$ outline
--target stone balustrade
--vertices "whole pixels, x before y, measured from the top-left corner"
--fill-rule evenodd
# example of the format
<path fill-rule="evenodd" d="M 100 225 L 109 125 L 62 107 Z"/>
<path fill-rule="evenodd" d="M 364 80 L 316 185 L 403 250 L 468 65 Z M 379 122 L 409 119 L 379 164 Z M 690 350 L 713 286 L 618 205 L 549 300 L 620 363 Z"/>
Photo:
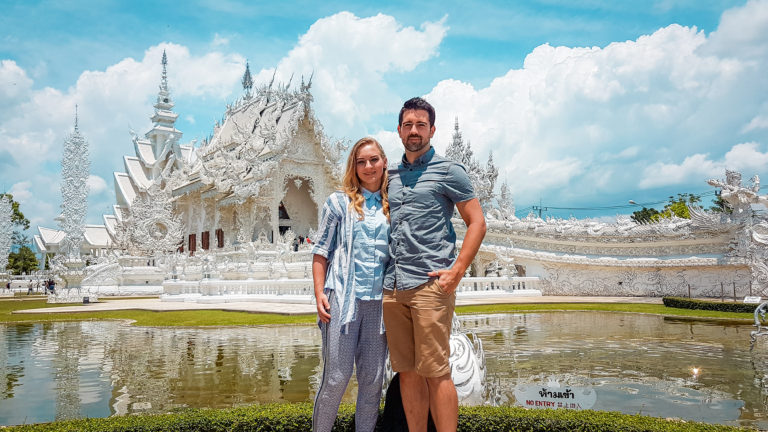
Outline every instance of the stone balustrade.
<path fill-rule="evenodd" d="M 163 284 L 163 301 L 229 302 L 234 301 L 281 301 L 290 303 L 301 302 L 299 303 L 313 302 L 314 292 L 312 279 L 306 278 L 297 279 L 255 280 L 248 279 L 238 280 L 204 279 L 199 281 L 173 280 L 166 280 Z M 457 296 L 462 297 L 469 297 L 503 295 L 542 295 L 538 290 L 539 278 L 535 277 L 465 277 L 457 289 Z"/>
<path fill-rule="evenodd" d="M 464 277 L 457 288 L 457 295 L 476 293 L 489 292 L 488 293 L 501 291 L 514 293 L 516 291 L 535 291 L 539 290 L 539 277 Z"/>

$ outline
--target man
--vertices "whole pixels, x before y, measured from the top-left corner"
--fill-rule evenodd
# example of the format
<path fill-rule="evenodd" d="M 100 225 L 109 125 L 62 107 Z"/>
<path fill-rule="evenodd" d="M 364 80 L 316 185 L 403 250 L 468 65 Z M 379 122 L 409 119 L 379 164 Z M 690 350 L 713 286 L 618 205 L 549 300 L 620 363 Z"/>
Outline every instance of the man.
<path fill-rule="evenodd" d="M 455 431 L 457 427 L 458 398 L 451 378 L 449 337 L 455 304 L 455 291 L 462 277 L 476 255 L 486 231 L 485 219 L 465 169 L 462 165 L 437 155 L 429 142 L 435 131 L 435 112 L 433 107 L 422 98 L 414 98 L 405 102 L 399 114 L 398 132 L 406 151 L 399 165 L 390 169 L 388 194 L 391 223 L 390 252 L 391 257 L 384 280 L 384 319 L 393 370 L 400 373 L 401 398 L 410 432 L 426 431 L 428 412 L 432 415 L 437 431 Z M 454 204 L 468 228 L 460 252 L 456 258 L 455 233 L 450 220 L 454 213 Z"/>

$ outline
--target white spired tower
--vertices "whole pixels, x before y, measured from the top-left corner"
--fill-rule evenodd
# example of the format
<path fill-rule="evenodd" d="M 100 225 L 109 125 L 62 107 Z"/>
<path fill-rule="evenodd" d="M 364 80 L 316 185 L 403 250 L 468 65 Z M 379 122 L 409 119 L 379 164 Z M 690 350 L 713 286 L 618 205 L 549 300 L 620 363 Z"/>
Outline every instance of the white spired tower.
<path fill-rule="evenodd" d="M 13 228 L 12 217 L 13 211 L 11 202 L 5 195 L 0 195 L 0 274 L 6 272 L 6 267 L 8 263 L 8 257 L 12 241 L 12 232 Z"/>
<path fill-rule="evenodd" d="M 62 202 L 61 206 L 62 212 L 58 219 L 60 229 L 65 233 L 61 249 L 68 259 L 76 259 L 80 257 L 80 249 L 84 239 L 84 228 L 87 209 L 88 186 L 87 182 L 89 174 L 90 163 L 89 158 L 88 142 L 80 132 L 76 107 L 74 131 L 65 138 L 62 162 L 62 177 L 61 186 Z"/>

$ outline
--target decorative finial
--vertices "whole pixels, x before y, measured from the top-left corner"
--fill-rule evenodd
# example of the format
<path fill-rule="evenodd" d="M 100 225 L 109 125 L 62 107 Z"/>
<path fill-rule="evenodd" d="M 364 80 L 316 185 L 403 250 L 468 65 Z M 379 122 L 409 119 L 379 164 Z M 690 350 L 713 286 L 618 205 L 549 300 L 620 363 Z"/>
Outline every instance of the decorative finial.
<path fill-rule="evenodd" d="M 251 73 L 249 68 L 249 64 L 250 63 L 246 62 L 246 68 L 241 82 L 247 96 L 251 96 L 251 91 L 253 86 L 253 82 Z"/>
<path fill-rule="evenodd" d="M 74 129 L 77 130 L 78 130 L 78 106 L 76 103 L 75 110 L 75 114 Z"/>
<path fill-rule="evenodd" d="M 457 117 L 456 115 L 455 120 L 455 128 L 454 126 L 455 131 L 458 131 L 459 129 L 458 115 Z"/>
<path fill-rule="evenodd" d="M 166 92 L 168 91 L 167 74 L 167 57 L 165 49 L 163 52 L 162 59 L 162 64 L 163 70 L 162 68 L 161 86 L 161 90 Z"/>

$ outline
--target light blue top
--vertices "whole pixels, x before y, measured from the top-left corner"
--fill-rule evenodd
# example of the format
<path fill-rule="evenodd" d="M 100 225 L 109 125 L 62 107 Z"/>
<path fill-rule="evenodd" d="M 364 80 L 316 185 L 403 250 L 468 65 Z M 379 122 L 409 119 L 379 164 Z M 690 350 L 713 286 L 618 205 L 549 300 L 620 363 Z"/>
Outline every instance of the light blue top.
<path fill-rule="evenodd" d="M 386 289 L 411 290 L 431 280 L 428 272 L 451 268 L 455 261 L 456 237 L 451 220 L 456 203 L 463 202 L 476 197 L 469 177 L 464 166 L 436 154 L 433 147 L 410 164 L 404 155 L 399 164 L 389 169 L 389 182 L 388 195 L 391 225 L 390 252 L 391 259 L 386 270 L 384 285 Z"/>
<path fill-rule="evenodd" d="M 389 260 L 389 223 L 383 212 L 381 195 L 380 191 L 371 192 L 362 187 L 363 196 L 365 200 L 363 207 L 364 219 L 356 221 L 353 230 L 352 254 L 354 270 L 354 288 L 356 298 L 363 300 L 380 300 L 382 295 L 384 271 Z"/>

